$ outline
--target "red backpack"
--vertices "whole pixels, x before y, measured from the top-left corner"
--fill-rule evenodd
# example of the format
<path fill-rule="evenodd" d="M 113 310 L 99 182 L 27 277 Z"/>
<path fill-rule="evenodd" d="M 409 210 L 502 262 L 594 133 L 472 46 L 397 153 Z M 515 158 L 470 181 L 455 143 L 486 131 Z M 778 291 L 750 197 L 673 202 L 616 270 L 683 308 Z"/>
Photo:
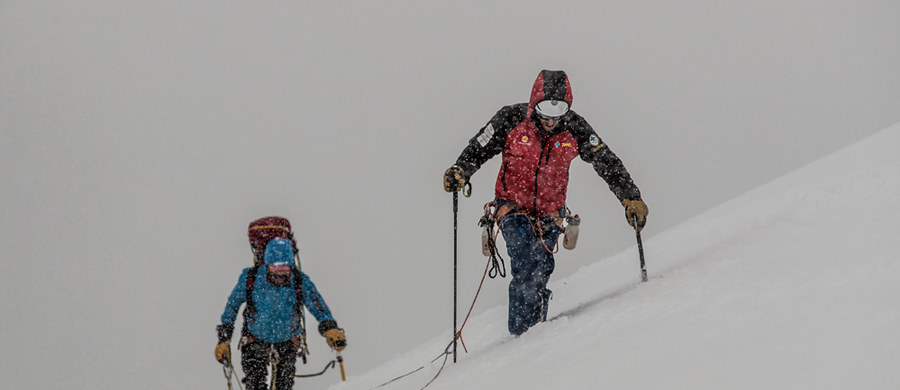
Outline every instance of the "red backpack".
<path fill-rule="evenodd" d="M 264 264 L 264 255 L 267 243 L 274 238 L 282 238 L 290 240 L 295 253 L 297 253 L 297 249 L 296 242 L 293 237 L 290 222 L 286 218 L 275 216 L 258 218 L 250 223 L 248 229 L 248 234 L 250 245 L 254 255 L 254 265 L 260 265 Z"/>

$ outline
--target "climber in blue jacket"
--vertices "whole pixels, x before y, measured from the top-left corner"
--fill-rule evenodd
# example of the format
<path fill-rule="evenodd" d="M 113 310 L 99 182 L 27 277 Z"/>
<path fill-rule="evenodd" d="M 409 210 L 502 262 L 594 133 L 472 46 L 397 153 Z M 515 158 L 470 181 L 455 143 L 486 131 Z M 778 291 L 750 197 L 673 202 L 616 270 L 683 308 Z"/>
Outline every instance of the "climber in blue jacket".
<path fill-rule="evenodd" d="M 318 330 L 332 349 L 340 351 L 346 347 L 346 336 L 335 320 L 324 300 L 309 277 L 293 265 L 294 251 L 290 240 L 276 237 L 267 243 L 264 254 L 265 264 L 244 269 L 228 299 L 217 330 L 219 343 L 215 350 L 215 358 L 221 362 L 230 361 L 230 344 L 236 318 L 241 304 L 246 304 L 239 348 L 242 355 L 241 363 L 245 376 L 244 380 L 248 390 L 263 390 L 270 387 L 266 384 L 267 364 L 271 355 L 276 358 L 274 384 L 276 390 L 292 390 L 297 353 L 303 344 L 302 311 L 299 301 L 319 322 Z"/>

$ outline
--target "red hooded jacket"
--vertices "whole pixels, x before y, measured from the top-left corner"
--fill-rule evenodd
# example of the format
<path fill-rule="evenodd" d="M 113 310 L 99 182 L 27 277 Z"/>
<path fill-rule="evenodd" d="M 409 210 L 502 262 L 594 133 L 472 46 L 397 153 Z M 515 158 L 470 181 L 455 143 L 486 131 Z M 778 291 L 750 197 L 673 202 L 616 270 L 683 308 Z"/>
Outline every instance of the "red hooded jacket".
<path fill-rule="evenodd" d="M 516 205 L 521 211 L 538 217 L 552 213 L 565 205 L 570 163 L 577 156 L 593 165 L 595 170 L 607 183 L 618 199 L 640 199 L 640 192 L 619 158 L 602 141 L 583 117 L 570 110 L 550 133 L 542 129 L 533 108 L 537 103 L 545 99 L 565 100 L 571 108 L 573 100 L 571 88 L 567 75 L 562 71 L 543 70 L 538 76 L 533 86 L 529 102 L 502 107 L 494 116 L 470 141 L 455 163 L 469 176 L 479 169 L 486 161 L 497 154 L 502 152 L 502 165 L 496 181 L 495 196 L 499 199 Z"/>

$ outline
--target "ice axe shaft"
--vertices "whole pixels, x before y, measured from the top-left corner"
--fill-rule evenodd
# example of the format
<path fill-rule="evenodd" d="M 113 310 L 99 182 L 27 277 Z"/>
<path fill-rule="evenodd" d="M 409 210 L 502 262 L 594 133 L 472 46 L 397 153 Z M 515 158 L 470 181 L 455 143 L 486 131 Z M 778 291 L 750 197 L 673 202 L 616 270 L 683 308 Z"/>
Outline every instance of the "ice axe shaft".
<path fill-rule="evenodd" d="M 639 252 L 641 275 L 642 282 L 648 282 L 648 275 L 646 269 L 644 253 L 642 245 L 642 240 L 640 231 L 638 228 L 638 224 L 636 216 L 633 215 L 633 226 L 635 230 L 637 243 Z"/>
<path fill-rule="evenodd" d="M 340 369 L 341 377 L 342 381 L 346 381 L 346 377 L 344 367 L 343 360 L 342 356 L 340 352 L 336 352 L 336 359 L 339 365 Z"/>

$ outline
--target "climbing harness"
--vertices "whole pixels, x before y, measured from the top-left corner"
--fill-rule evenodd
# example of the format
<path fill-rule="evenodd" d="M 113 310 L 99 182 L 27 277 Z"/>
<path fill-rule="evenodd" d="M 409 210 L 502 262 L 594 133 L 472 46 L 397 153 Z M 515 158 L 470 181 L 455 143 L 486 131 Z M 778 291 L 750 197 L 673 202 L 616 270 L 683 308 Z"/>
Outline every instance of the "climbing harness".
<path fill-rule="evenodd" d="M 538 218 L 520 211 L 516 208 L 505 202 L 501 204 L 496 201 L 486 203 L 484 207 L 485 213 L 477 223 L 483 228 L 482 237 L 482 252 L 486 257 L 497 258 L 502 265 L 503 259 L 499 257 L 499 252 L 496 247 L 496 237 L 500 227 L 506 219 L 518 216 L 526 218 L 529 222 L 534 232 L 547 252 L 554 254 L 558 253 L 559 247 L 559 240 L 554 248 L 552 249 L 547 246 L 543 236 L 543 232 L 555 224 L 563 231 L 563 246 L 568 250 L 574 249 L 578 234 L 578 230 L 581 220 L 577 214 L 573 215 L 567 205 L 563 211 L 555 211 L 544 217 Z M 492 268 L 490 277 L 494 278 L 497 274 L 496 270 Z M 505 278 L 505 269 L 500 275 Z M 494 225 L 498 226 L 496 231 L 492 230 Z M 494 263 L 497 268 L 496 259 Z"/>

